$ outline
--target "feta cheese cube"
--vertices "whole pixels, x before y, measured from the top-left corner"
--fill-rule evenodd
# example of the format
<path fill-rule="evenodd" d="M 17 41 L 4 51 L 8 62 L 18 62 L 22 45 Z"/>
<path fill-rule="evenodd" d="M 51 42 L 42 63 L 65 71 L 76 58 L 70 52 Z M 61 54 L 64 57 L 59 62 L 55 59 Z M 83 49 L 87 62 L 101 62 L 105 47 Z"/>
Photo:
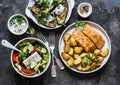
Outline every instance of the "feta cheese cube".
<path fill-rule="evenodd" d="M 40 55 L 39 56 L 38 52 L 34 52 L 33 54 L 28 57 L 28 58 L 23 61 L 23 64 L 28 68 L 32 68 L 30 69 L 35 68 L 33 67 L 37 65 L 36 64 L 42 59 Z"/>

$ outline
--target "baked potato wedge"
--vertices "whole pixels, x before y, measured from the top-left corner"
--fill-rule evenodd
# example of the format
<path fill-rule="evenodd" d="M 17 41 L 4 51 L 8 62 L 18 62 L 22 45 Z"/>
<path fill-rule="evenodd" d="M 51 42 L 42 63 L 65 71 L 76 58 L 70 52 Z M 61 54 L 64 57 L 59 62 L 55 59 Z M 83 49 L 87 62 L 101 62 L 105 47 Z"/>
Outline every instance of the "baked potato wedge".
<path fill-rule="evenodd" d="M 74 60 L 74 65 L 77 65 L 81 63 L 81 57 L 80 56 L 78 57 Z"/>
<path fill-rule="evenodd" d="M 70 50 L 70 46 L 69 42 L 65 42 L 64 51 L 64 52 L 68 53 Z"/>
<path fill-rule="evenodd" d="M 65 42 L 68 41 L 71 35 L 67 33 L 66 34 L 65 33 L 63 37 Z"/>
<path fill-rule="evenodd" d="M 70 51 L 67 53 L 72 56 L 73 56 L 74 52 L 74 50 L 71 46 L 70 48 Z"/>
<path fill-rule="evenodd" d="M 97 60 L 101 63 L 103 61 L 104 57 L 100 56 L 99 55 Z"/>
<path fill-rule="evenodd" d="M 77 70 L 82 71 L 82 65 L 80 64 L 76 66 Z"/>
<path fill-rule="evenodd" d="M 106 48 L 100 52 L 100 55 L 104 57 L 107 56 L 108 52 L 109 54 L 109 50 L 110 49 Z"/>
<path fill-rule="evenodd" d="M 81 47 L 76 46 L 75 48 L 74 46 L 74 51 L 76 54 L 80 54 L 82 52 L 83 48 Z"/>
<path fill-rule="evenodd" d="M 74 38 L 74 37 L 71 36 L 70 38 L 70 42 L 69 40 L 71 46 L 76 46 L 77 44 L 77 43 Z"/>
<path fill-rule="evenodd" d="M 64 52 L 61 53 L 61 54 L 64 59 L 67 60 L 70 58 L 70 55 Z"/>
<path fill-rule="evenodd" d="M 87 65 L 88 66 L 82 67 L 82 71 L 86 71 L 90 70 L 91 66 Z"/>
<path fill-rule="evenodd" d="M 79 57 L 81 55 L 78 54 L 74 54 L 74 57 L 75 59 Z"/>
<path fill-rule="evenodd" d="M 100 54 L 101 50 L 100 49 L 96 49 L 95 48 L 94 53 L 96 56 Z"/>
<path fill-rule="evenodd" d="M 72 57 L 71 56 L 67 62 L 68 66 L 72 67 L 73 66 L 74 58 Z"/>

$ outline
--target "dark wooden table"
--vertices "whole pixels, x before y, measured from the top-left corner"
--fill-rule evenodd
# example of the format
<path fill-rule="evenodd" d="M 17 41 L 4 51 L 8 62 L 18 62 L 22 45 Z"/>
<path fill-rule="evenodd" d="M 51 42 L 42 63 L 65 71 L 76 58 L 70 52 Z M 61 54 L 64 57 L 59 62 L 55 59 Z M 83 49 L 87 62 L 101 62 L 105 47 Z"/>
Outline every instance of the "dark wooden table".
<path fill-rule="evenodd" d="M 97 23 L 101 25 L 107 32 L 110 37 L 112 46 L 112 52 L 109 60 L 105 66 L 100 70 L 94 73 L 85 75 L 81 74 L 77 74 L 66 67 L 65 68 L 62 72 L 56 65 L 57 72 L 57 76 L 56 78 L 52 78 L 50 74 L 50 67 L 46 72 L 46 73 L 39 77 L 32 79 L 25 78 L 17 74 L 12 67 L 11 63 L 10 62 L 10 54 L 11 50 L 3 47 L 3 46 L 0 45 L 0 85 L 120 85 L 120 36 L 120 0 L 75 0 L 75 6 L 72 13 L 71 17 L 67 23 L 67 26 L 72 23 L 76 20 L 78 20 L 83 19 L 77 15 L 77 8 L 78 4 L 84 1 L 91 3 L 93 7 L 93 11 L 92 15 L 88 18 L 85 20 L 89 20 Z M 31 35 L 28 35 L 16 36 L 10 33 L 7 27 L 7 21 L 10 16 L 17 13 L 20 13 L 25 15 L 25 7 L 27 6 L 28 0 L 0 0 L 0 42 L 2 39 L 6 39 L 9 41 L 13 44 L 14 44 L 21 39 Z M 66 27 L 62 27 L 58 29 L 54 30 L 46 30 L 39 27 L 35 24 L 29 19 L 28 18 L 30 26 L 35 28 L 36 31 L 42 31 L 46 38 L 48 37 L 48 32 L 51 31 L 55 31 L 56 35 L 56 45 L 55 54 L 59 59 L 60 57 L 58 53 L 58 41 L 61 34 Z"/>

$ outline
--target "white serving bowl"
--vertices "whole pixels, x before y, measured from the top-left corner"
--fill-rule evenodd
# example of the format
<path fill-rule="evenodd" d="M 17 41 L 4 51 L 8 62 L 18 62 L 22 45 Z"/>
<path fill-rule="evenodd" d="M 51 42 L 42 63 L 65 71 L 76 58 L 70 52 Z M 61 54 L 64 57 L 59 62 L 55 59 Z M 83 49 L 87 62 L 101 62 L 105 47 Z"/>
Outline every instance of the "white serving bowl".
<path fill-rule="evenodd" d="M 44 42 L 37 38 L 31 37 L 26 38 L 22 39 L 15 44 L 15 47 L 20 43 L 26 40 L 34 40 L 38 42 L 42 45 L 47 49 L 49 55 L 49 59 L 45 69 L 41 72 L 37 74 L 31 75 L 26 75 L 19 71 L 15 66 L 12 60 L 12 58 L 14 50 L 11 51 L 11 62 L 12 66 L 16 72 L 20 75 L 24 77 L 30 78 L 34 78 L 40 76 L 47 71 L 47 70 L 50 65 L 51 60 L 51 56 L 48 46 L 46 46 Z"/>
<path fill-rule="evenodd" d="M 15 35 L 21 35 L 25 33 L 27 31 L 29 24 L 27 19 L 24 15 L 20 14 L 15 14 L 11 16 L 8 20 L 7 25 L 10 32 Z M 19 16 L 23 17 L 26 23 L 25 29 L 24 27 L 23 30 L 20 32 L 19 33 L 12 30 L 10 26 L 10 23 L 11 19 L 15 18 L 16 17 Z"/>
<path fill-rule="evenodd" d="M 32 13 L 30 9 L 30 7 L 31 7 L 35 4 L 35 0 L 29 0 L 28 4 L 25 11 L 26 15 L 36 24 L 41 27 L 47 29 L 56 29 L 61 27 L 63 25 L 57 25 L 56 27 L 52 28 L 51 28 L 47 26 L 45 26 L 39 23 L 38 22 L 34 15 Z M 75 4 L 74 0 L 67 0 L 68 4 L 68 11 L 67 16 L 65 22 L 66 23 L 69 19 L 71 16 L 71 14 Z"/>
<path fill-rule="evenodd" d="M 79 15 L 80 16 L 83 18 L 85 18 L 89 17 L 92 13 L 92 5 L 90 3 L 84 2 L 82 3 L 80 3 L 77 8 L 77 12 Z M 81 11 L 79 10 L 81 10 L 83 6 L 88 6 L 88 12 L 86 13 L 81 13 Z"/>

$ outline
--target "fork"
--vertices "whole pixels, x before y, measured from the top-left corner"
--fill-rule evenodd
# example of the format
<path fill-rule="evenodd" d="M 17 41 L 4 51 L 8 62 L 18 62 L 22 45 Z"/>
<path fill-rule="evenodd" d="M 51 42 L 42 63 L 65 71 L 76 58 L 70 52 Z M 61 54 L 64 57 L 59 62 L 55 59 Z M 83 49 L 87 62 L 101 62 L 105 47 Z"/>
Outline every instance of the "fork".
<path fill-rule="evenodd" d="M 36 35 L 37 37 L 43 41 L 46 45 L 47 46 L 49 47 L 49 44 L 47 40 L 41 32 L 38 32 Z M 63 64 L 61 62 L 54 54 L 55 53 L 52 54 L 55 59 L 58 66 L 62 71 L 64 68 Z M 50 49 L 50 51 L 51 51 L 51 50 Z"/>
<path fill-rule="evenodd" d="M 49 32 L 49 42 L 50 50 L 52 54 L 53 57 L 53 55 L 55 47 L 55 36 L 54 32 Z M 52 64 L 51 73 L 52 77 L 56 77 L 56 68 L 54 62 L 54 58 L 52 57 Z"/>

